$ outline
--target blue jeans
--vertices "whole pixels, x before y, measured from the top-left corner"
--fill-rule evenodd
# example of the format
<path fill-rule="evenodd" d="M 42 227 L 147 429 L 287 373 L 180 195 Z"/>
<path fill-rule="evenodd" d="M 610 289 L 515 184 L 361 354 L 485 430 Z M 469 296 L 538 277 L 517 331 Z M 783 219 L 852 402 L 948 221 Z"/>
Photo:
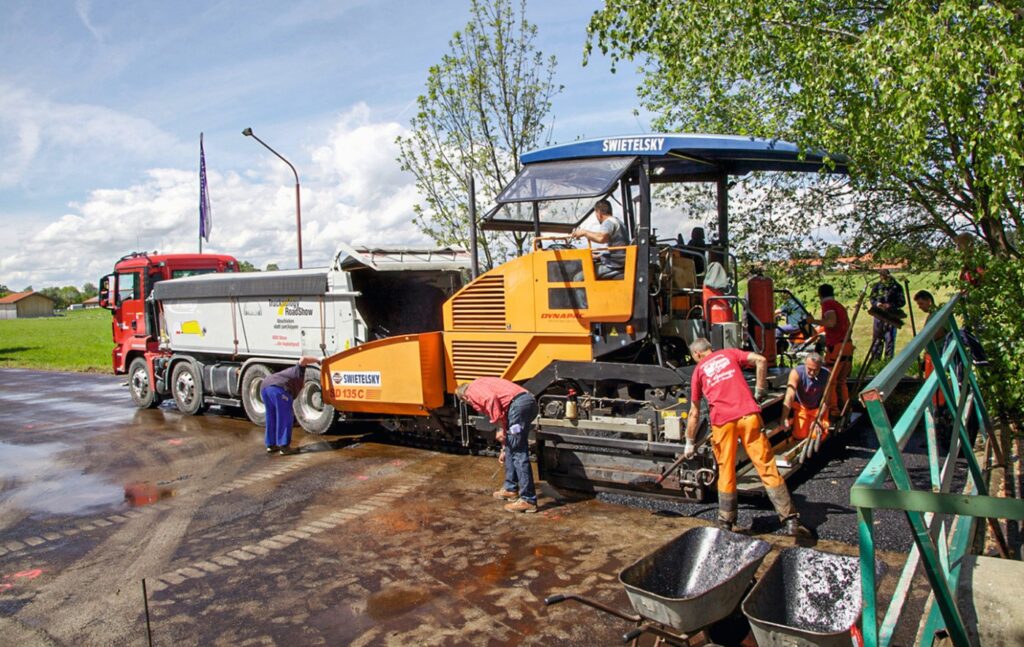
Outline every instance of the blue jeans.
<path fill-rule="evenodd" d="M 294 415 L 292 405 L 293 400 L 290 394 L 278 385 L 261 388 L 261 397 L 266 409 L 265 431 L 265 446 L 270 447 L 274 446 L 281 447 L 290 445 Z"/>
<path fill-rule="evenodd" d="M 507 416 L 508 426 L 505 443 L 506 450 L 504 490 L 513 492 L 518 488 L 520 498 L 535 505 L 537 499 L 530 461 L 528 439 L 532 423 L 538 412 L 537 402 L 531 394 L 522 394 L 514 399 L 510 405 Z M 521 432 L 517 434 L 510 433 L 511 428 L 516 425 L 521 426 Z"/>

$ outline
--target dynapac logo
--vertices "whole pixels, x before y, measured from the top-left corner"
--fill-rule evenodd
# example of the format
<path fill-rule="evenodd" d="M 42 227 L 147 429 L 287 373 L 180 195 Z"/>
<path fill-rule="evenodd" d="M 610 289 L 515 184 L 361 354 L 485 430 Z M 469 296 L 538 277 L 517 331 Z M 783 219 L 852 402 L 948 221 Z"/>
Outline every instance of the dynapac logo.
<path fill-rule="evenodd" d="M 653 137 L 638 137 L 636 138 L 623 138 L 607 139 L 603 140 L 602 147 L 602 152 L 635 152 L 660 151 L 664 145 L 665 138 Z"/>
<path fill-rule="evenodd" d="M 288 316 L 308 316 L 313 314 L 312 309 L 306 308 L 299 304 L 286 299 L 270 299 L 269 302 L 270 307 L 277 308 L 277 317 Z"/>
<path fill-rule="evenodd" d="M 579 316 L 574 313 L 569 312 L 565 313 L 541 313 L 541 319 L 555 319 L 559 320 L 564 319 L 579 319 Z"/>

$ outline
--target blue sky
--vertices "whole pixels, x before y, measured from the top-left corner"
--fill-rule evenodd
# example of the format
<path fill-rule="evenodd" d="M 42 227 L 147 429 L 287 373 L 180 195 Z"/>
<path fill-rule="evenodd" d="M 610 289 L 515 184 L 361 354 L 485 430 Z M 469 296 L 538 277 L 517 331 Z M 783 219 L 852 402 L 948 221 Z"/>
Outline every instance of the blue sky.
<path fill-rule="evenodd" d="M 371 244 L 425 244 L 410 218 L 417 197 L 411 178 L 398 169 L 393 141 L 406 128 L 429 68 L 447 51 L 448 38 L 469 20 L 469 0 L 292 2 L 92 1 L 43 2 L 8 0 L 0 6 L 0 178 L 0 224 L 9 235 L 0 237 L 0 283 L 13 289 L 94 282 L 122 255 L 133 250 L 194 251 L 196 247 L 198 134 L 204 132 L 214 214 L 213 236 L 203 249 L 233 254 L 263 267 L 268 261 L 294 267 L 293 184 L 288 168 L 239 131 L 248 126 L 296 165 L 302 178 L 305 265 L 325 264 L 338 241 Z M 595 0 L 529 3 L 528 16 L 539 28 L 537 48 L 559 59 L 556 81 L 566 87 L 553 105 L 554 140 L 648 131 L 647 116 L 635 117 L 637 74 L 630 68 L 612 75 L 604 58 L 581 66 L 587 20 L 601 3 Z"/>

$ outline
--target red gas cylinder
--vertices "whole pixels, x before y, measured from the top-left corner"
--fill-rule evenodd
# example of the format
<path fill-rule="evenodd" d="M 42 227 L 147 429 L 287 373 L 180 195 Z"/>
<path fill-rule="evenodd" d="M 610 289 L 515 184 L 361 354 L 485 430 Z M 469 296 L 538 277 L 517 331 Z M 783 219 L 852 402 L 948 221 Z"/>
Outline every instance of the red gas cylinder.
<path fill-rule="evenodd" d="M 734 314 L 729 304 L 729 302 L 723 299 L 715 299 L 709 302 L 712 297 L 721 297 L 725 294 L 722 290 L 704 285 L 703 288 L 703 301 L 705 317 L 709 324 L 725 323 L 734 321 Z"/>
<path fill-rule="evenodd" d="M 776 346 L 775 327 L 774 284 L 770 277 L 755 275 L 748 280 L 748 308 L 750 313 L 765 325 L 765 329 L 752 324 L 751 331 L 755 344 L 762 349 L 762 353 L 768 360 L 769 365 L 774 365 L 777 352 Z"/>

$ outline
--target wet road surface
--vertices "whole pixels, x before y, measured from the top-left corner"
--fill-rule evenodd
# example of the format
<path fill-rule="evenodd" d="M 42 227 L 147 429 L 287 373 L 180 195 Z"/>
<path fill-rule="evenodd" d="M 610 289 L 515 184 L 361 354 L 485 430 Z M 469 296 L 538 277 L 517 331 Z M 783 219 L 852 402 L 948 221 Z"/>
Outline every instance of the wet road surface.
<path fill-rule="evenodd" d="M 708 524 L 714 504 L 686 507 L 695 517 L 666 514 L 664 503 L 645 509 L 590 499 L 564 499 L 543 486 L 539 515 L 511 515 L 488 495 L 502 483 L 496 460 L 362 442 L 358 438 L 295 436 L 305 451 L 289 457 L 264 455 L 261 429 L 221 411 L 186 418 L 172 408 L 136 411 L 119 377 L 3 369 L 0 373 L 0 641 L 23 645 L 139 645 L 146 641 L 141 579 L 147 579 L 154 644 L 280 645 L 592 645 L 619 644 L 630 623 L 572 603 L 544 608 L 544 596 L 571 591 L 632 612 L 617 573 L 690 527 Z M 855 517 L 829 482 L 830 500 L 811 506 L 813 478 L 796 490 L 796 500 L 823 537 L 841 537 Z M 757 534 L 781 547 L 793 541 L 773 534 L 779 526 L 770 509 L 746 504 L 743 514 Z M 855 547 L 822 540 L 818 549 L 856 555 Z M 842 469 L 827 461 L 821 479 L 842 479 Z M 904 556 L 882 553 L 895 574 Z M 838 518 L 815 524 L 817 514 Z"/>

